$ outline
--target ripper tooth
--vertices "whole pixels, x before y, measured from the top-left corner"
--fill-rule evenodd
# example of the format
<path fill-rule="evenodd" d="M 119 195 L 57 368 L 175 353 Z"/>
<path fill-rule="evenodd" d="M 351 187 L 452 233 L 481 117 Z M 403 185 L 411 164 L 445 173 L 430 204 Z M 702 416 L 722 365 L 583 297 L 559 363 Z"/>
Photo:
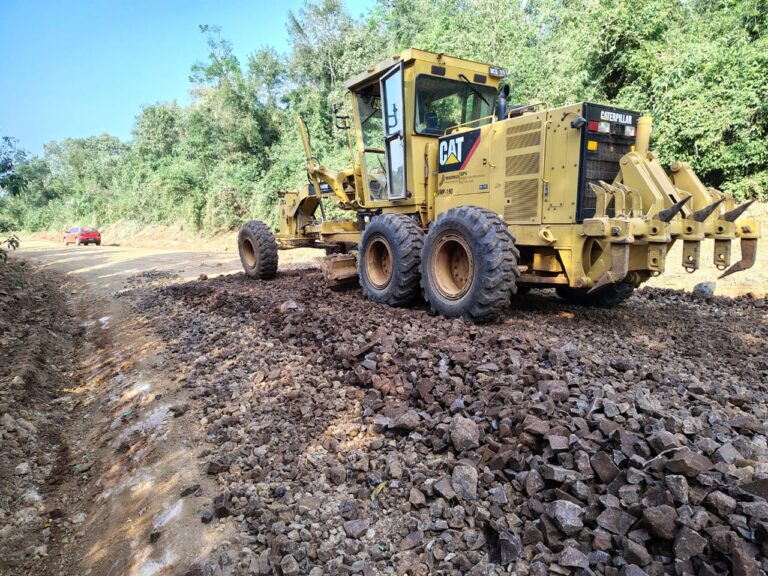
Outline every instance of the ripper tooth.
<path fill-rule="evenodd" d="M 733 222 L 747 210 L 755 200 L 753 199 L 743 203 L 737 207 L 727 212 L 721 216 L 721 220 L 722 219 L 729 222 Z"/>
<path fill-rule="evenodd" d="M 657 218 L 663 222 L 669 222 L 681 211 L 683 207 L 692 197 L 690 195 L 685 198 L 672 205 L 671 207 L 661 211 L 657 214 Z"/>
<path fill-rule="evenodd" d="M 697 211 L 693 212 L 692 217 L 696 222 L 704 222 L 714 211 L 721 203 L 725 201 L 724 197 L 717 200 L 705 207 Z"/>

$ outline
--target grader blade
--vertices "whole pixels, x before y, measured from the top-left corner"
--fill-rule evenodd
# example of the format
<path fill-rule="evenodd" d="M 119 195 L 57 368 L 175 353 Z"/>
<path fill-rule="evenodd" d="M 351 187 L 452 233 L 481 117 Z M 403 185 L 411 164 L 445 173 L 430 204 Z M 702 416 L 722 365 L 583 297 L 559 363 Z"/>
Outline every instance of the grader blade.
<path fill-rule="evenodd" d="M 358 281 L 357 260 L 355 254 L 337 254 L 324 257 L 320 261 L 321 268 L 325 280 L 328 287 L 332 289 L 339 289 L 356 285 Z"/>
<path fill-rule="evenodd" d="M 725 271 L 719 278 L 722 279 L 734 273 L 751 268 L 754 264 L 756 259 L 757 243 L 757 238 L 741 238 L 741 248 L 742 258 Z"/>

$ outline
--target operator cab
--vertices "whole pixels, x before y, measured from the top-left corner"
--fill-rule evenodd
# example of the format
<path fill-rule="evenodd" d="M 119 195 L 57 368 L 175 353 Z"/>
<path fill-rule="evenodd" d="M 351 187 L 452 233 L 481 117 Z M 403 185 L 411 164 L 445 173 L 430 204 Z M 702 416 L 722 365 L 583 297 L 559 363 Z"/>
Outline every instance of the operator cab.
<path fill-rule="evenodd" d="M 404 205 L 424 201 L 413 196 L 417 181 L 424 170 L 425 146 L 450 130 L 469 123 L 475 128 L 491 122 L 500 75 L 491 76 L 488 66 L 439 54 L 412 49 L 384 62 L 349 80 L 346 85 L 352 96 L 357 146 L 355 162 L 360 168 L 364 204 L 375 209 L 377 202 L 403 201 Z"/>

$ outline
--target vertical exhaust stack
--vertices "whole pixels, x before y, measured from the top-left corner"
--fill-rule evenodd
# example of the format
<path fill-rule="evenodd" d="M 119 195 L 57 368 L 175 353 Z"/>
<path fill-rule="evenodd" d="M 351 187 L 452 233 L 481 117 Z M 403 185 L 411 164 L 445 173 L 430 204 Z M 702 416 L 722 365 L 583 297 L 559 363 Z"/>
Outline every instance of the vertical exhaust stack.
<path fill-rule="evenodd" d="M 497 118 L 500 122 L 506 118 L 507 108 L 507 99 L 510 92 L 510 88 L 508 84 L 505 84 L 501 89 L 498 96 L 497 103 Z"/>
<path fill-rule="evenodd" d="M 641 156 L 645 157 L 649 149 L 649 144 L 652 127 L 652 117 L 648 116 L 642 116 L 638 118 L 635 149 Z"/>

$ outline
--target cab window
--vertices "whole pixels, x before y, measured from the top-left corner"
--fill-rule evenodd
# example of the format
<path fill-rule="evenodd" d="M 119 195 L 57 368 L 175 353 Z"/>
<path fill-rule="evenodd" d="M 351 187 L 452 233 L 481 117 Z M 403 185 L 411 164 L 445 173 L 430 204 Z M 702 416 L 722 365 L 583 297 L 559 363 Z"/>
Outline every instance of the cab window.
<path fill-rule="evenodd" d="M 386 199 L 387 195 L 386 162 L 384 146 L 384 131 L 380 97 L 378 84 L 376 84 L 356 95 L 361 124 L 363 144 L 363 163 L 370 199 L 374 201 Z"/>
<path fill-rule="evenodd" d="M 418 134 L 440 136 L 450 127 L 490 116 L 493 112 L 496 91 L 493 87 L 476 84 L 464 81 L 425 75 L 419 75 L 416 81 L 416 110 L 415 129 Z M 478 126 L 491 121 L 477 123 Z"/>

